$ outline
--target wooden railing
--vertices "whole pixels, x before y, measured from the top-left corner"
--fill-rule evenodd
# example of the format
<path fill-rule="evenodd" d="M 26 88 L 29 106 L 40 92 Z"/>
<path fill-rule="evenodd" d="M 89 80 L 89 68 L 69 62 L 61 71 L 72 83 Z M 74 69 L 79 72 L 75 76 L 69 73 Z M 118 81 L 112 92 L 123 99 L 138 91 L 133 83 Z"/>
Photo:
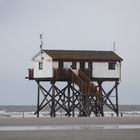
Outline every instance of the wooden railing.
<path fill-rule="evenodd" d="M 69 80 L 70 78 L 70 74 L 69 69 L 59 68 L 58 69 L 54 69 L 54 78 L 57 80 Z"/>
<path fill-rule="evenodd" d="M 79 69 L 78 74 L 79 77 L 86 83 L 90 83 L 90 81 L 91 81 L 88 77 L 83 71 L 84 70 Z"/>
<path fill-rule="evenodd" d="M 74 83 L 79 86 L 79 87 L 82 92 L 82 94 L 91 94 L 95 95 L 99 93 L 98 92 L 96 86 L 85 73 L 83 70 L 79 70 L 78 75 L 76 74 L 70 69 L 58 68 L 60 69 L 54 69 L 54 78 L 57 80 L 63 80 L 72 81 L 70 82 Z"/>
<path fill-rule="evenodd" d="M 34 70 L 32 69 L 28 69 L 28 77 L 29 79 L 33 79 L 34 77 Z"/>
<path fill-rule="evenodd" d="M 81 71 L 90 79 L 92 79 L 92 69 L 86 68 L 88 69 L 78 69 Z"/>
<path fill-rule="evenodd" d="M 97 87 L 96 86 L 85 73 L 81 68 L 78 73 L 79 77 L 88 85 L 87 92 L 89 94 L 93 93 L 93 94 L 97 92 Z"/>
<path fill-rule="evenodd" d="M 71 70 L 70 69 L 71 77 L 71 81 L 76 84 L 78 85 L 81 90 L 83 94 L 86 94 L 88 86 L 84 81 Z"/>
<path fill-rule="evenodd" d="M 79 86 L 79 87 L 85 95 L 86 91 L 87 93 L 87 88 L 88 88 L 87 84 L 81 79 L 80 80 L 80 76 L 79 78 L 71 69 L 67 69 L 59 68 L 58 69 L 54 69 L 54 78 L 57 80 L 68 80 L 72 82 L 73 83 L 74 83 Z"/>

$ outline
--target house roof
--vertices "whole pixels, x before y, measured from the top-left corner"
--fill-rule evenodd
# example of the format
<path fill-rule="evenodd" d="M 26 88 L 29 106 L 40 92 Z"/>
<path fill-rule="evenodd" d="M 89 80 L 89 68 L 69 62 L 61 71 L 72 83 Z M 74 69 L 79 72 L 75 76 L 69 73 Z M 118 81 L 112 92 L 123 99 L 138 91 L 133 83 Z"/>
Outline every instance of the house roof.
<path fill-rule="evenodd" d="M 42 50 L 50 56 L 55 60 L 89 60 L 104 61 L 122 61 L 123 59 L 115 53 L 112 51 L 99 51 L 83 50 Z"/>

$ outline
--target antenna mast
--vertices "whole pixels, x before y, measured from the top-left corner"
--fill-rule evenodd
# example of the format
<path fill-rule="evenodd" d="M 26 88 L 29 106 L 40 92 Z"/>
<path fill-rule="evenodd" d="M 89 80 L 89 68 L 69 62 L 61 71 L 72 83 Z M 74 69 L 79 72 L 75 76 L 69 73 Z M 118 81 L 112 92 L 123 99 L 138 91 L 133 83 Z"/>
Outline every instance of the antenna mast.
<path fill-rule="evenodd" d="M 43 52 L 42 50 L 43 44 L 43 39 L 42 38 L 43 34 L 40 34 L 40 42 L 41 40 L 40 49 L 41 55 L 41 59 L 44 59 L 43 54 L 42 56 Z"/>
<path fill-rule="evenodd" d="M 113 52 L 117 51 L 116 50 L 115 46 L 116 44 L 115 40 L 113 43 Z"/>
<path fill-rule="evenodd" d="M 43 40 L 42 39 L 43 34 L 40 34 L 40 42 L 41 40 L 40 49 L 42 53 Z"/>

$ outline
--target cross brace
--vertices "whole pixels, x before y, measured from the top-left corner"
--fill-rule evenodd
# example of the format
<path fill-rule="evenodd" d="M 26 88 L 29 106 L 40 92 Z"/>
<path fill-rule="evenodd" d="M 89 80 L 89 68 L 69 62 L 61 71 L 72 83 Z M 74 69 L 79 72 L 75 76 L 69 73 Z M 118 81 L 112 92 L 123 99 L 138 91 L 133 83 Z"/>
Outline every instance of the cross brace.
<path fill-rule="evenodd" d="M 37 81 L 36 79 L 36 82 L 38 86 L 37 108 L 37 109 L 35 113 L 39 118 L 39 112 L 46 107 L 50 108 L 48 110 L 50 114 L 51 117 L 56 117 L 57 113 L 64 111 L 62 112 L 66 114 L 64 115 L 69 117 L 71 116 L 73 117 L 77 115 L 77 111 L 79 117 L 84 116 L 84 117 L 89 116 L 91 116 L 92 111 L 94 115 L 97 116 L 104 116 L 104 105 L 105 105 L 110 108 L 113 112 L 115 112 L 118 117 L 119 112 L 118 111 L 118 89 L 117 89 L 119 82 L 117 81 L 115 81 L 115 83 L 113 87 L 107 92 L 103 89 L 102 82 L 98 82 L 99 91 L 101 96 L 98 97 L 94 95 L 90 94 L 83 94 L 79 87 L 72 83 L 67 81 L 67 84 L 61 89 L 57 87 L 56 82 L 57 81 L 51 81 L 50 84 L 50 88 L 47 90 L 41 83 L 41 81 Z M 115 103 L 111 100 L 111 96 L 114 90 L 115 92 Z"/>

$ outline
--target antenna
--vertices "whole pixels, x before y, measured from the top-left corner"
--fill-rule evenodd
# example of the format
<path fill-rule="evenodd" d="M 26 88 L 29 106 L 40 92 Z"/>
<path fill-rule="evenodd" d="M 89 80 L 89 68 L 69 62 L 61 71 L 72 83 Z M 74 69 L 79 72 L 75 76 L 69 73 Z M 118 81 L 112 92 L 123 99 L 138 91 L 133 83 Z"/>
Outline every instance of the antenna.
<path fill-rule="evenodd" d="M 116 50 L 115 46 L 116 44 L 115 40 L 113 43 L 113 52 L 117 51 Z"/>
<path fill-rule="evenodd" d="M 42 52 L 43 40 L 42 38 L 43 34 L 40 34 L 40 43 L 41 41 L 40 47 L 41 55 L 41 59 L 44 59 L 43 55 L 42 57 L 43 50 Z"/>
<path fill-rule="evenodd" d="M 42 39 L 43 34 L 40 34 L 40 40 L 41 42 L 40 47 L 42 53 L 43 40 Z"/>

